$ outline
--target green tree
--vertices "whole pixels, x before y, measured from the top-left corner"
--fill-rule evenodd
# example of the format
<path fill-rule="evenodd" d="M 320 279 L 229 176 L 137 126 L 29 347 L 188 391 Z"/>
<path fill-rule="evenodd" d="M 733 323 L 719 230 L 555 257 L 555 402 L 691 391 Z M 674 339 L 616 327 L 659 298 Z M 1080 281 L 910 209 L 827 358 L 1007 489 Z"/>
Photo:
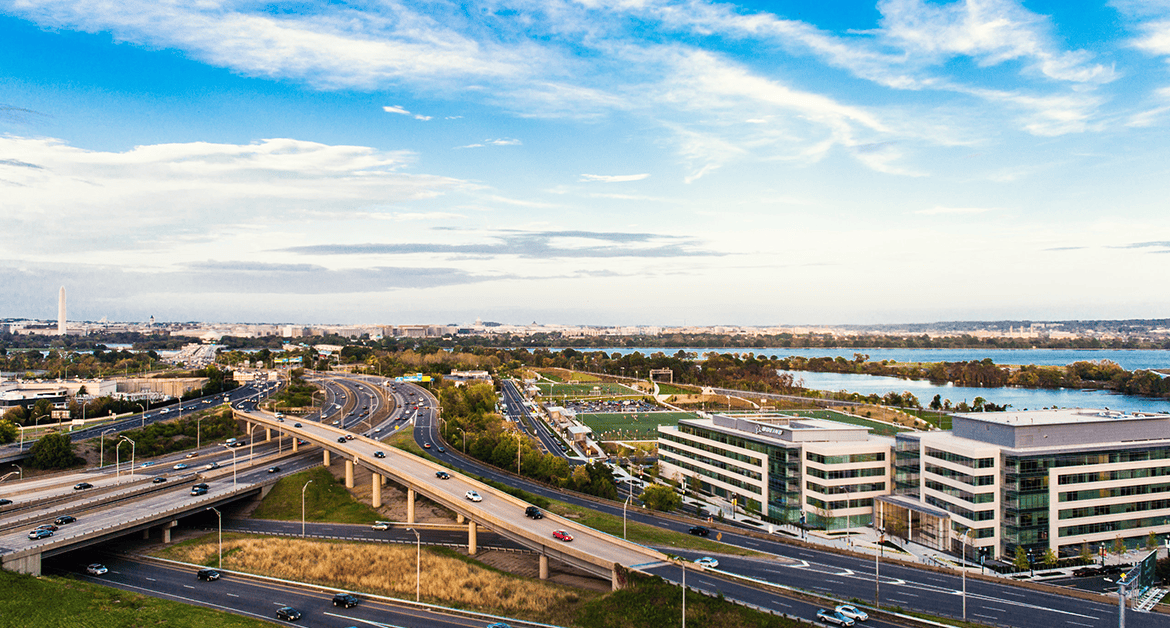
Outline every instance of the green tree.
<path fill-rule="evenodd" d="M 61 469 L 71 467 L 81 463 L 83 459 L 76 455 L 72 442 L 66 434 L 58 433 L 51 433 L 42 437 L 30 448 L 28 465 L 33 468 L 44 469 Z"/>
<path fill-rule="evenodd" d="M 11 421 L 0 419 L 0 443 L 10 443 L 17 440 L 17 428 Z"/>
<path fill-rule="evenodd" d="M 676 493 L 674 489 L 668 486 L 656 485 L 652 485 L 645 488 L 640 496 L 646 507 L 656 510 L 667 512 L 671 511 L 679 507 L 682 502 L 681 497 Z"/>
<path fill-rule="evenodd" d="M 1151 530 L 1147 538 L 1146 549 L 1151 550 L 1157 549 L 1159 544 L 1157 534 Z"/>
<path fill-rule="evenodd" d="M 1021 546 L 1017 546 L 1013 562 L 1013 566 L 1019 571 L 1023 571 L 1029 569 L 1029 561 L 1027 551 Z"/>
<path fill-rule="evenodd" d="M 1111 548 L 1111 552 L 1119 555 L 1123 554 L 1127 551 L 1127 547 L 1125 543 L 1120 536 L 1117 536 L 1112 544 Z"/>
<path fill-rule="evenodd" d="M 1045 550 L 1043 557 L 1043 564 L 1049 568 L 1053 568 L 1057 566 L 1059 562 L 1057 554 L 1050 548 Z"/>

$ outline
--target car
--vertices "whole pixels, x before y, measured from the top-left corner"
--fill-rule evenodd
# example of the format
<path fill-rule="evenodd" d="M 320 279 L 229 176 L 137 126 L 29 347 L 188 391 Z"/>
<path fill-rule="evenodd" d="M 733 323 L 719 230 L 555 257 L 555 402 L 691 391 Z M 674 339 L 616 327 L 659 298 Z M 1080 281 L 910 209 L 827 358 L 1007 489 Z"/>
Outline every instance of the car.
<path fill-rule="evenodd" d="M 437 471 L 435 475 L 437 479 L 445 480 L 450 479 L 450 474 L 445 471 Z"/>
<path fill-rule="evenodd" d="M 822 622 L 846 627 L 853 626 L 855 621 L 835 611 L 821 609 L 816 612 L 817 619 Z"/>
<path fill-rule="evenodd" d="M 169 480 L 164 476 L 156 476 L 152 479 L 152 483 L 158 484 L 167 482 Z"/>
<path fill-rule="evenodd" d="M 348 593 L 336 593 L 332 600 L 333 606 L 338 607 L 350 608 L 359 604 L 359 599 Z"/>
<path fill-rule="evenodd" d="M 382 427 L 380 425 L 378 428 L 377 426 L 374 430 L 375 433 L 379 433 L 382 431 Z"/>
<path fill-rule="evenodd" d="M 57 525 L 53 524 L 41 524 L 34 529 L 39 530 L 47 530 L 55 532 L 59 529 Z"/>
<path fill-rule="evenodd" d="M 56 518 L 54 522 L 57 525 L 63 525 L 75 522 L 77 521 L 76 517 L 69 515 L 63 515 Z"/>
<path fill-rule="evenodd" d="M 573 537 L 569 533 L 564 530 L 559 529 L 552 532 L 552 536 L 557 539 L 566 542 L 572 541 Z"/>
<path fill-rule="evenodd" d="M 441 446 L 440 446 L 438 447 L 437 448 L 437 452 L 440 453 L 445 453 L 445 448 Z"/>
<path fill-rule="evenodd" d="M 525 515 L 530 518 L 535 519 L 543 519 L 543 514 L 541 510 L 535 506 L 528 506 L 525 510 Z"/>
<path fill-rule="evenodd" d="M 5 498 L 0 498 L 0 506 L 8 505 L 14 503 L 10 500 Z"/>
<path fill-rule="evenodd" d="M 300 428 L 303 427 L 301 423 L 297 422 L 292 425 L 296 428 Z"/>
<path fill-rule="evenodd" d="M 345 434 L 345 439 L 351 441 L 355 439 L 355 436 L 351 434 L 347 434 L 346 436 Z"/>
<path fill-rule="evenodd" d="M 501 622 L 497 622 L 487 626 L 486 628 L 512 628 L 508 624 Z"/>
<path fill-rule="evenodd" d="M 190 496 L 199 496 L 204 495 L 208 493 L 208 489 L 204 488 L 192 487 L 190 491 Z"/>
<path fill-rule="evenodd" d="M 717 560 L 711 557 L 703 557 L 695 560 L 694 562 L 701 567 L 708 568 L 716 568 L 719 564 Z"/>
<path fill-rule="evenodd" d="M 51 530 L 41 529 L 37 529 L 29 532 L 28 535 L 28 540 L 38 540 L 44 538 L 50 537 L 54 534 Z"/>
<path fill-rule="evenodd" d="M 218 469 L 220 466 L 218 463 L 213 461 L 214 462 L 209 463 L 205 465 L 205 469 L 210 470 Z"/>
<path fill-rule="evenodd" d="M 705 537 L 709 535 L 710 531 L 708 528 L 701 526 L 691 526 L 688 531 L 690 534 Z"/>
<path fill-rule="evenodd" d="M 279 422 L 283 423 L 284 422 L 284 418 L 282 417 L 276 417 L 276 421 Z"/>
<path fill-rule="evenodd" d="M 482 502 L 482 497 L 474 490 L 468 490 L 465 494 L 465 498 L 471 501 L 476 502 Z"/>
<path fill-rule="evenodd" d="M 347 441 L 347 439 L 343 436 L 337 438 L 337 442 L 340 443 L 346 443 Z"/>
<path fill-rule="evenodd" d="M 160 412 L 160 414 L 165 414 L 169 413 L 170 409 L 168 408 L 163 408 Z"/>
<path fill-rule="evenodd" d="M 267 469 L 267 473 L 271 474 L 280 472 L 280 470 L 281 470 L 279 466 L 272 466 Z"/>
<path fill-rule="evenodd" d="M 869 618 L 867 613 L 853 605 L 847 604 L 837 605 L 834 610 L 839 614 L 856 622 L 866 622 Z"/>
<path fill-rule="evenodd" d="M 340 421 L 338 420 L 334 420 L 332 423 L 332 425 L 336 426 L 340 425 Z"/>
<path fill-rule="evenodd" d="M 301 618 L 302 614 L 299 610 L 291 607 L 282 607 L 276 610 L 276 618 L 285 621 L 294 621 Z"/>
<path fill-rule="evenodd" d="M 298 438 L 296 442 L 299 446 L 307 445 L 310 443 L 306 440 Z"/>
<path fill-rule="evenodd" d="M 197 579 L 205 581 L 214 581 L 220 579 L 221 575 L 220 572 L 214 569 L 201 569 L 196 572 Z"/>
<path fill-rule="evenodd" d="M 185 458 L 189 459 L 193 458 L 198 457 L 199 454 L 196 452 L 190 452 L 185 455 Z"/>
<path fill-rule="evenodd" d="M 424 445 L 424 449 L 429 449 L 433 446 L 429 443 L 425 443 Z"/>
<path fill-rule="evenodd" d="M 108 572 L 108 568 L 103 565 L 99 563 L 94 563 L 86 566 L 86 572 L 91 575 L 97 576 L 102 575 Z"/>
<path fill-rule="evenodd" d="M 386 455 L 384 451 L 379 450 L 374 452 L 374 457 L 377 458 L 381 459 L 386 457 Z"/>
<path fill-rule="evenodd" d="M 384 531 L 390 529 L 390 522 L 384 521 L 376 521 L 371 527 L 372 530 Z"/>
<path fill-rule="evenodd" d="M 154 465 L 154 461 L 149 461 L 142 463 L 139 468 L 144 468 L 149 467 Z"/>
<path fill-rule="evenodd" d="M 183 470 L 189 468 L 189 465 L 181 462 L 176 464 L 172 467 L 173 469 L 174 470 Z"/>

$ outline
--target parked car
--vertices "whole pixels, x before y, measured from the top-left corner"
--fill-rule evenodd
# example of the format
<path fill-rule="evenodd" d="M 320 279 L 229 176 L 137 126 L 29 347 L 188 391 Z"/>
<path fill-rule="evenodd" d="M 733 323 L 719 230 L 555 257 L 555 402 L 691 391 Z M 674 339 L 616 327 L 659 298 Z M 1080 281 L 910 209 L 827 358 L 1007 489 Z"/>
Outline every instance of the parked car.
<path fill-rule="evenodd" d="M 845 604 L 841 605 L 837 605 L 834 610 L 839 614 L 856 622 L 862 622 L 867 621 L 869 617 L 867 613 L 853 605 Z"/>
<path fill-rule="evenodd" d="M 294 621 L 302 617 L 302 613 L 298 610 L 291 607 L 283 607 L 276 610 L 276 619 L 287 621 Z"/>
<path fill-rule="evenodd" d="M 855 621 L 835 611 L 823 609 L 817 611 L 816 616 L 818 620 L 825 623 L 848 627 L 853 626 Z"/>
<path fill-rule="evenodd" d="M 332 602 L 334 607 L 339 607 L 350 608 L 359 604 L 359 599 L 348 593 L 338 593 L 334 595 Z"/>
<path fill-rule="evenodd" d="M 214 569 L 201 569 L 196 572 L 197 579 L 205 581 L 214 581 L 220 579 L 221 575 L 220 572 Z"/>
<path fill-rule="evenodd" d="M 76 517 L 69 515 L 62 515 L 55 519 L 54 523 L 58 525 L 63 525 L 75 522 L 77 521 Z"/>
<path fill-rule="evenodd" d="M 33 530 L 28 533 L 28 540 L 38 540 L 44 538 L 51 537 L 53 534 L 52 530 L 39 529 Z"/>
<path fill-rule="evenodd" d="M 552 536 L 557 539 L 566 542 L 572 541 L 573 537 L 569 533 L 564 530 L 559 529 L 552 532 Z"/>
<path fill-rule="evenodd" d="M 86 571 L 88 574 L 96 576 L 105 574 L 109 571 L 105 566 L 99 563 L 94 563 L 86 566 Z"/>
<path fill-rule="evenodd" d="M 688 531 L 690 534 L 705 537 L 709 535 L 710 531 L 708 528 L 701 526 L 691 526 Z"/>
<path fill-rule="evenodd" d="M 525 515 L 530 518 L 535 519 L 543 519 L 543 514 L 541 510 L 535 506 L 528 506 L 525 510 Z"/>
<path fill-rule="evenodd" d="M 374 457 L 377 458 L 381 459 L 386 457 L 386 456 L 385 452 L 379 450 L 374 452 Z"/>
<path fill-rule="evenodd" d="M 482 502 L 482 497 L 474 490 L 470 490 L 465 493 L 465 498 L 471 501 L 476 502 Z"/>
<path fill-rule="evenodd" d="M 81 490 L 93 488 L 93 485 L 87 482 L 81 482 L 74 485 L 73 490 Z"/>
<path fill-rule="evenodd" d="M 450 474 L 445 471 L 439 471 L 435 474 L 438 479 L 447 480 L 445 479 L 450 479 Z"/>

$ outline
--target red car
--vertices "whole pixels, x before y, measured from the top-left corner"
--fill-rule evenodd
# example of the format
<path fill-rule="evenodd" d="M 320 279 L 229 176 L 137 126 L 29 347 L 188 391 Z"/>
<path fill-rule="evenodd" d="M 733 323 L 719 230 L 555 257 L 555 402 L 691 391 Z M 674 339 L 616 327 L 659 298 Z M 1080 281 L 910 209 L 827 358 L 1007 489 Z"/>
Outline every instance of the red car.
<path fill-rule="evenodd" d="M 573 538 L 570 534 L 563 530 L 555 530 L 552 534 L 554 538 L 563 541 L 568 542 L 573 540 Z"/>

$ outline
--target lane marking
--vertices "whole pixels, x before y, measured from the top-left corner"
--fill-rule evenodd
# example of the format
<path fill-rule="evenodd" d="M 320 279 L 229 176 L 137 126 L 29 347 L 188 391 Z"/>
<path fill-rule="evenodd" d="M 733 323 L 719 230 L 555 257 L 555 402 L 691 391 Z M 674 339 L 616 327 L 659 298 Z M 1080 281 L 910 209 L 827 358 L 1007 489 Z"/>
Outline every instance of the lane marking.
<path fill-rule="evenodd" d="M 195 587 L 191 585 L 182 585 L 186 588 L 190 589 L 194 589 Z"/>

